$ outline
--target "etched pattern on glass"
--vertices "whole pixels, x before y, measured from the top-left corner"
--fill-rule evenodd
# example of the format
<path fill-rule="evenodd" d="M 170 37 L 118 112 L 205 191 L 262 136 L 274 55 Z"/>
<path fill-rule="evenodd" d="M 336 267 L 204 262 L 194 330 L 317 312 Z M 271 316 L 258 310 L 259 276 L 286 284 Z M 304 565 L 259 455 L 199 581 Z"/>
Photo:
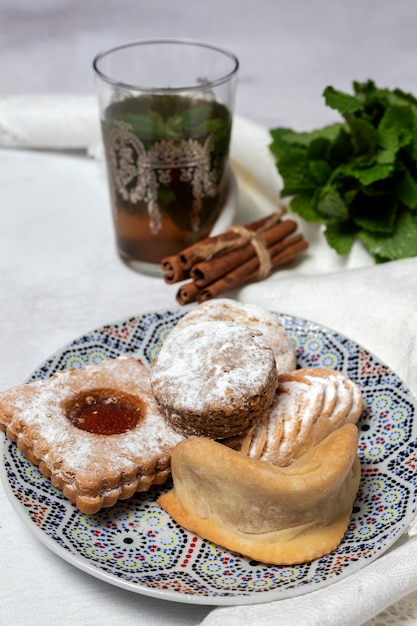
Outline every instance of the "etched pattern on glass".
<path fill-rule="evenodd" d="M 213 149 L 212 137 L 208 136 L 203 144 L 191 138 L 178 141 L 168 140 L 157 141 L 147 150 L 140 139 L 133 133 L 130 123 L 116 121 L 106 140 L 111 179 L 115 189 L 125 201 L 135 204 L 141 201 L 147 203 L 147 209 L 150 221 L 150 231 L 157 234 L 161 227 L 161 212 L 158 202 L 158 189 L 160 185 L 169 185 L 172 181 L 173 170 L 179 170 L 179 181 L 190 185 L 193 198 L 190 220 L 191 228 L 195 231 L 199 230 L 202 202 L 205 197 L 214 197 L 219 191 L 218 184 L 219 176 L 217 171 L 211 167 L 211 153 Z"/>

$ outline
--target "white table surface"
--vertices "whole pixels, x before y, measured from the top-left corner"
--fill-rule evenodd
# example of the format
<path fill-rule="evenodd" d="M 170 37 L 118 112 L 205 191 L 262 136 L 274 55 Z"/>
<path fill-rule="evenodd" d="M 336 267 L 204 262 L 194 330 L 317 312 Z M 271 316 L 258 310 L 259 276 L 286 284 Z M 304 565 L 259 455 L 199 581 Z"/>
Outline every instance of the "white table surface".
<path fill-rule="evenodd" d="M 94 91 L 91 60 L 98 50 L 124 40 L 165 36 L 181 36 L 202 39 L 235 51 L 241 62 L 235 113 L 267 128 L 284 125 L 307 130 L 334 120 L 334 114 L 324 106 L 321 93 L 328 83 L 348 91 L 352 80 L 374 79 L 382 86 L 398 86 L 417 94 L 417 3 L 413 0 L 292 0 L 178 0 L 36 0 L 0 0 L 0 95 L 63 91 L 88 94 Z M 133 273 L 115 255 L 105 176 L 98 163 L 81 156 L 1 149 L 0 154 L 0 389 L 22 383 L 35 367 L 58 348 L 88 330 L 109 322 L 147 311 L 172 307 L 176 289 L 156 279 Z M 172 604 L 124 591 L 84 574 L 50 552 L 24 527 L 0 488 L 0 625 L 17 626 L 52 624 L 199 624 L 211 607 Z"/>

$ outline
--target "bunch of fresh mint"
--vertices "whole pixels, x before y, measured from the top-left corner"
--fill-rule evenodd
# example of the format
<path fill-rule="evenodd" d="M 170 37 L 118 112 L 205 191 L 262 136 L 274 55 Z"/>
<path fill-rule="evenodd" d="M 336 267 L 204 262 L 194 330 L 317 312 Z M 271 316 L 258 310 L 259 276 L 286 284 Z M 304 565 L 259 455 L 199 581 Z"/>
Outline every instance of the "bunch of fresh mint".
<path fill-rule="evenodd" d="M 398 89 L 379 89 L 372 80 L 365 83 L 353 82 L 353 96 L 327 86 L 323 94 L 327 105 L 341 114 L 345 120 L 311 132 L 299 132 L 286 128 L 271 129 L 272 142 L 270 148 L 284 183 L 281 197 L 290 197 L 290 209 L 304 219 L 325 224 L 325 236 L 329 245 L 342 255 L 348 253 L 357 237 L 361 240 L 377 263 L 417 255 L 417 98 Z"/>

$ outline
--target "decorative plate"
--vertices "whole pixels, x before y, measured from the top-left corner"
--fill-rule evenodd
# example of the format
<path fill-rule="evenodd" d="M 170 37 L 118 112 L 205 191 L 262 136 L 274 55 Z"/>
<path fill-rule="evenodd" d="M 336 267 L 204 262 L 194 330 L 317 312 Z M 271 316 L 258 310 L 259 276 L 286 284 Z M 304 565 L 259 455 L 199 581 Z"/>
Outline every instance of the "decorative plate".
<path fill-rule="evenodd" d="M 159 487 L 90 516 L 81 513 L 5 437 L 3 445 L 3 480 L 8 497 L 17 512 L 44 544 L 70 563 L 92 575 L 133 592 L 168 600 L 195 604 L 226 605 L 248 604 L 287 598 L 322 588 L 358 570 L 378 557 L 406 530 L 416 511 L 417 458 L 416 403 L 402 381 L 384 364 L 350 339 L 317 324 L 289 316 L 277 315 L 295 346 L 298 367 L 322 366 L 341 370 L 360 385 L 366 404 L 359 424 L 362 479 L 348 530 L 339 548 L 331 554 L 311 563 L 292 566 L 268 566 L 227 551 L 182 529 L 155 502 L 164 487 Z M 147 314 L 105 326 L 75 340 L 52 356 L 35 371 L 30 380 L 46 379 L 56 371 L 71 367 L 78 368 L 126 353 L 133 354 L 149 364 L 170 330 L 187 311 L 183 309 Z"/>

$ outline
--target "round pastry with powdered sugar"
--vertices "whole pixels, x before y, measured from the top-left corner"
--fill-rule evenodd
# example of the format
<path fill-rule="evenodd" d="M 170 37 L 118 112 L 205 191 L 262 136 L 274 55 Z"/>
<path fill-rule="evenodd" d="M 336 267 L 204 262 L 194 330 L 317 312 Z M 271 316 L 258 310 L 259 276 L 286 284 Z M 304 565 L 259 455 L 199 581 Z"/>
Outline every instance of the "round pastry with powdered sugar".
<path fill-rule="evenodd" d="M 272 403 L 277 385 L 277 376 L 274 355 L 261 332 L 242 324 L 223 321 L 197 321 L 171 333 L 163 344 L 158 355 L 151 365 L 150 378 L 152 391 L 162 413 L 175 430 L 190 435 L 220 439 L 241 433 L 259 420 Z"/>
<path fill-rule="evenodd" d="M 174 332 L 192 323 L 208 320 L 215 321 L 229 321 L 244 324 L 261 331 L 274 354 L 278 373 L 293 372 L 296 368 L 296 361 L 294 348 L 284 328 L 279 322 L 276 314 L 257 305 L 241 303 L 228 298 L 220 298 L 203 302 L 184 316 L 175 327 Z"/>

